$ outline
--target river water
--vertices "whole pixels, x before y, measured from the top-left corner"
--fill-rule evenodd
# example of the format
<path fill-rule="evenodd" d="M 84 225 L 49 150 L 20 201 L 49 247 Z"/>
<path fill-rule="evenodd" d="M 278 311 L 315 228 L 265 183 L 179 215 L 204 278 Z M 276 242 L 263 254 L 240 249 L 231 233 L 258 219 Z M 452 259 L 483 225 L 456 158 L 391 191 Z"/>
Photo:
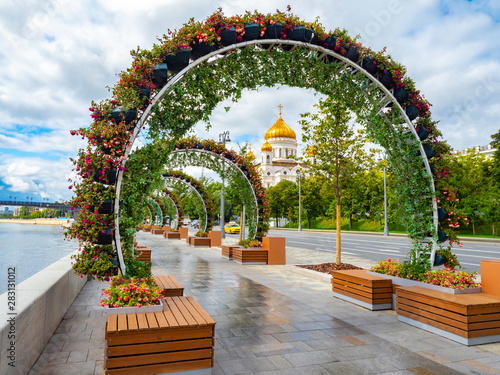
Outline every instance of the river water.
<path fill-rule="evenodd" d="M 16 284 L 18 284 L 55 262 L 60 259 L 78 249 L 78 242 L 74 241 L 66 241 L 64 238 L 64 229 L 60 226 L 36 225 L 9 223 L 0 222 L 0 294 L 4 293 L 7 289 L 7 283 L 8 267 L 15 267 L 16 271 Z"/>

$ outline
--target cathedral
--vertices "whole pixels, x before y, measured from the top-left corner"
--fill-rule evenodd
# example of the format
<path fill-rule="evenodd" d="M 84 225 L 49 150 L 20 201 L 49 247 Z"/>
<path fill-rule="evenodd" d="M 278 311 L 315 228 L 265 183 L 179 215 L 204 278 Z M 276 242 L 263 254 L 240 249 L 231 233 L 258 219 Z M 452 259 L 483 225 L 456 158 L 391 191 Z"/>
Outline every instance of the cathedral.
<path fill-rule="evenodd" d="M 293 182 L 297 182 L 297 173 L 301 168 L 303 174 L 309 167 L 291 158 L 297 156 L 297 145 L 296 135 L 293 129 L 285 123 L 281 116 L 281 105 L 279 105 L 279 118 L 267 131 L 264 137 L 265 141 L 261 148 L 261 160 L 255 164 L 260 172 L 263 184 L 265 188 L 275 185 L 283 180 L 288 180 Z M 248 156 L 255 158 L 250 149 Z"/>

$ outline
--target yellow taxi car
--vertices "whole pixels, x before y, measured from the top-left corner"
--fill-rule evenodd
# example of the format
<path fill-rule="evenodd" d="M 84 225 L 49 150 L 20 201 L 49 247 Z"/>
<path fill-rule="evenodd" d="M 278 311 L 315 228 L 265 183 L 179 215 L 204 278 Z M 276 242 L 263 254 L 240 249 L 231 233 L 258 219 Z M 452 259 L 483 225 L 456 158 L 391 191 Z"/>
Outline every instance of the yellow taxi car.
<path fill-rule="evenodd" d="M 231 233 L 229 234 L 239 233 L 240 231 L 240 227 L 238 224 L 234 223 L 229 223 L 225 225 L 224 228 L 225 233 Z"/>

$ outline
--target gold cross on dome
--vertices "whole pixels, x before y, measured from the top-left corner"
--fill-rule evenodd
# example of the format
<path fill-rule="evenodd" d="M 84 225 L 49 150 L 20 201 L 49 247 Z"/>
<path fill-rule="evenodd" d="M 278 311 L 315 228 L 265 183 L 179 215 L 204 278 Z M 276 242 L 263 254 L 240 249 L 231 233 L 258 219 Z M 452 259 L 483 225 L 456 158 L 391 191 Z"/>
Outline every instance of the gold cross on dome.
<path fill-rule="evenodd" d="M 249 146 L 251 152 L 251 150 L 252 144 L 250 142 Z"/>
<path fill-rule="evenodd" d="M 279 112 L 279 116 L 281 116 L 281 110 L 283 106 L 280 104 L 279 106 L 278 104 Z"/>

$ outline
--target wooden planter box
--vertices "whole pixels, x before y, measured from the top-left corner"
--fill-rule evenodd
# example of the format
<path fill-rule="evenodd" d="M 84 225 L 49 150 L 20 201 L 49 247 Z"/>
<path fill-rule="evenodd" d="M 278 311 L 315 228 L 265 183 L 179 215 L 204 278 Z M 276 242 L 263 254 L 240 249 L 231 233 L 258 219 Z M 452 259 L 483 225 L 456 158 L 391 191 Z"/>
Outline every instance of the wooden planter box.
<path fill-rule="evenodd" d="M 233 256 L 233 250 L 241 247 L 234 245 L 223 245 L 221 246 L 222 250 L 221 253 L 223 257 L 227 259 L 232 260 Z"/>
<path fill-rule="evenodd" d="M 152 228 L 150 227 L 152 226 L 147 225 L 146 224 L 143 228 L 144 231 L 149 232 L 150 232 Z"/>
<path fill-rule="evenodd" d="M 193 243 L 191 243 L 193 238 L 195 238 L 195 236 L 187 236 L 185 239 L 187 244 L 191 245 Z"/>
<path fill-rule="evenodd" d="M 162 292 L 163 297 L 183 296 L 184 289 L 174 276 L 168 275 L 153 275 L 154 280 L 159 287 L 163 289 L 163 294 Z"/>
<path fill-rule="evenodd" d="M 222 232 L 220 231 L 209 231 L 208 235 L 211 240 L 211 247 L 221 247 L 222 239 Z"/>
<path fill-rule="evenodd" d="M 158 228 L 156 229 L 152 229 L 152 234 L 163 234 L 163 230 L 162 228 Z"/>
<path fill-rule="evenodd" d="M 118 374 L 140 374 L 145 375 L 169 372 L 208 369 L 213 368 L 215 322 L 197 302 L 191 297 L 166 297 L 165 302 L 166 306 L 163 312 L 144 314 L 109 315 L 106 325 L 105 336 L 106 342 L 105 373 L 109 375 Z"/>
<path fill-rule="evenodd" d="M 422 329 L 435 333 L 468 346 L 496 342 L 500 342 L 500 297 L 483 293 L 453 295 L 417 286 L 401 287 L 396 288 L 397 302 L 397 312 L 399 316 L 399 320 Z"/>
<path fill-rule="evenodd" d="M 285 247 L 286 241 L 285 237 L 263 237 L 262 242 L 262 246 L 263 250 L 268 250 L 268 263 L 266 264 L 273 265 L 286 265 L 286 251 Z"/>
<path fill-rule="evenodd" d="M 169 232 L 167 233 L 166 234 L 166 238 L 169 239 L 181 239 L 180 234 L 179 232 Z"/>
<path fill-rule="evenodd" d="M 490 260 L 480 260 L 481 275 L 482 291 L 485 293 L 500 296 L 500 281 L 499 277 L 500 273 L 500 259 L 494 259 Z"/>
<path fill-rule="evenodd" d="M 260 248 L 246 248 L 248 249 L 240 248 L 236 248 L 232 250 L 233 256 L 233 261 L 234 261 L 240 264 L 267 264 L 268 256 L 268 251 Z"/>
<path fill-rule="evenodd" d="M 190 244 L 193 246 L 199 246 L 210 247 L 211 245 L 211 239 L 208 237 L 190 237 L 191 241 Z"/>
<path fill-rule="evenodd" d="M 138 248 L 138 254 L 136 257 L 137 260 L 145 262 L 151 262 L 151 249 L 143 248 Z"/>
<path fill-rule="evenodd" d="M 332 271 L 332 289 L 335 297 L 351 302 L 371 310 L 383 310 L 392 309 L 392 280 L 369 274 L 367 274 L 367 270 L 345 270 L 341 271 Z"/>

